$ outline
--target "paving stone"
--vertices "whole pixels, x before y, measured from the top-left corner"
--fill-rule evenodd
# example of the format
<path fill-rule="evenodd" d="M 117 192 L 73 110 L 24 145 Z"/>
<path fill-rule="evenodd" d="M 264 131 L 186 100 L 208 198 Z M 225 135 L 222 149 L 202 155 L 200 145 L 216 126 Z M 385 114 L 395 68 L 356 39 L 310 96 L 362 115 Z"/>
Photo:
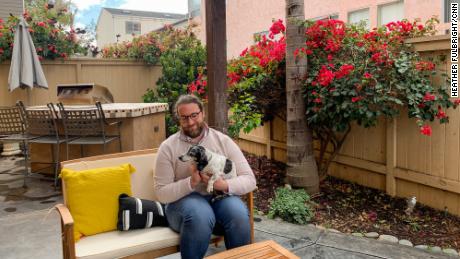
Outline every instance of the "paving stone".
<path fill-rule="evenodd" d="M 428 250 L 432 252 L 438 253 L 442 252 L 442 249 L 438 246 L 432 246 L 434 247 L 429 247 Z"/>
<path fill-rule="evenodd" d="M 409 246 L 411 247 L 413 246 L 412 242 L 411 242 L 408 240 L 402 239 L 401 241 L 400 239 L 398 243 L 401 245 Z"/>
<path fill-rule="evenodd" d="M 262 220 L 259 222 L 255 222 L 255 230 L 261 231 L 267 233 L 275 233 L 278 235 L 292 239 L 301 239 L 305 241 L 305 245 L 310 244 L 316 241 L 322 232 L 322 231 L 316 228 L 317 227 L 312 227 L 304 225 L 298 225 L 290 223 L 284 222 L 280 223 L 274 220 L 269 219 L 265 216 L 259 216 Z"/>
<path fill-rule="evenodd" d="M 378 239 L 376 240 L 383 241 L 393 243 L 398 243 L 398 239 L 396 237 L 389 235 L 380 235 Z"/>
<path fill-rule="evenodd" d="M 353 236 L 359 237 L 363 237 L 364 235 L 361 233 L 352 233 Z"/>
<path fill-rule="evenodd" d="M 428 246 L 426 245 L 416 245 L 415 248 L 425 250 L 429 249 L 428 248 Z"/>
<path fill-rule="evenodd" d="M 375 258 L 376 259 L 380 257 L 375 257 L 370 255 L 364 254 L 357 252 L 347 252 L 345 255 L 343 250 L 332 247 L 327 247 L 319 245 L 313 245 L 302 248 L 293 251 L 293 253 L 303 259 L 334 259 L 338 258 L 355 259 L 371 259 Z"/>
<path fill-rule="evenodd" d="M 438 259 L 443 258 L 447 258 L 447 255 L 438 254 L 434 254 L 423 250 L 415 249 L 412 247 L 403 246 L 396 243 L 381 242 L 368 238 L 359 238 L 351 235 L 332 233 L 325 231 L 323 233 L 315 244 L 316 245 L 331 247 L 348 252 L 339 256 L 333 257 L 324 257 L 318 256 L 314 258 L 326 259 L 339 258 L 355 258 L 353 257 L 348 257 L 349 252 L 363 254 L 372 258 L 371 256 L 382 258 L 402 258 L 407 259 L 434 258 Z"/>
<path fill-rule="evenodd" d="M 458 255 L 457 251 L 455 249 L 447 248 L 448 249 L 443 249 L 442 251 L 447 254 L 452 255 Z"/>
<path fill-rule="evenodd" d="M 316 229 L 317 228 L 321 230 L 326 230 L 326 228 L 320 225 L 316 225 Z"/>
<path fill-rule="evenodd" d="M 372 238 L 377 238 L 379 237 L 379 233 L 375 232 L 368 232 L 370 233 L 365 233 L 365 237 Z"/>

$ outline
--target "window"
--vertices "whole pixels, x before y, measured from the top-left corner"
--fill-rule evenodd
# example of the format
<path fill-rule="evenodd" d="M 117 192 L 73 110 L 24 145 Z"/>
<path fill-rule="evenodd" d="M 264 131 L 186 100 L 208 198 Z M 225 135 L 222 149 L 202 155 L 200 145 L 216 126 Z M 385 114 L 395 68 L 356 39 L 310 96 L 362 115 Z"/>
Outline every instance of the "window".
<path fill-rule="evenodd" d="M 404 4 L 403 0 L 398 2 L 392 3 L 391 4 L 383 5 L 378 7 L 378 24 L 379 26 L 384 25 L 390 22 L 397 21 L 404 19 Z"/>
<path fill-rule="evenodd" d="M 188 0 L 188 10 L 189 14 L 191 17 L 195 17 L 200 15 L 201 4 L 201 0 Z"/>
<path fill-rule="evenodd" d="M 365 9 L 358 10 L 348 13 L 348 23 L 353 24 L 365 23 L 365 27 L 368 29 L 370 28 L 369 15 L 369 9 L 367 8 Z"/>
<path fill-rule="evenodd" d="M 189 0 L 188 5 L 189 3 L 189 12 L 193 11 L 198 10 L 201 8 L 201 0 Z"/>
<path fill-rule="evenodd" d="M 331 14 L 331 15 L 316 17 L 309 20 L 311 20 L 315 21 L 322 20 L 324 21 L 332 19 L 337 19 L 339 18 L 338 14 Z"/>
<path fill-rule="evenodd" d="M 126 30 L 126 34 L 140 34 L 141 32 L 141 26 L 140 22 L 125 21 Z"/>

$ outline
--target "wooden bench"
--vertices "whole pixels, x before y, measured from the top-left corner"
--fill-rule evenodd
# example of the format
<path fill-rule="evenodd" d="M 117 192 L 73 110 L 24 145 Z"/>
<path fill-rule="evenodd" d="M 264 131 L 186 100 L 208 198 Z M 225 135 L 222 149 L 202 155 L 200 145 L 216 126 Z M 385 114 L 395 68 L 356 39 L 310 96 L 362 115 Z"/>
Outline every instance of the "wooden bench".
<path fill-rule="evenodd" d="M 152 258 L 174 253 L 179 251 L 179 234 L 166 227 L 157 227 L 146 229 L 128 231 L 124 232 L 120 231 L 113 231 L 85 237 L 75 243 L 73 233 L 73 219 L 70 211 L 65 205 L 61 204 L 56 206 L 61 218 L 62 237 L 63 255 L 65 259 L 84 258 Z M 132 195 L 143 199 L 155 200 L 153 194 L 154 178 L 154 171 L 157 149 L 144 150 L 90 157 L 74 160 L 66 161 L 61 163 L 61 168 L 69 168 L 75 170 L 83 170 L 118 165 L 124 163 L 130 163 L 136 168 L 136 172 L 131 175 Z M 253 195 L 252 192 L 247 195 L 248 209 L 250 213 L 251 233 L 251 244 L 254 240 L 253 217 Z M 66 198 L 65 181 L 62 185 L 64 200 L 66 204 Z M 222 240 L 222 237 L 214 237 L 212 241 L 215 242 Z"/>

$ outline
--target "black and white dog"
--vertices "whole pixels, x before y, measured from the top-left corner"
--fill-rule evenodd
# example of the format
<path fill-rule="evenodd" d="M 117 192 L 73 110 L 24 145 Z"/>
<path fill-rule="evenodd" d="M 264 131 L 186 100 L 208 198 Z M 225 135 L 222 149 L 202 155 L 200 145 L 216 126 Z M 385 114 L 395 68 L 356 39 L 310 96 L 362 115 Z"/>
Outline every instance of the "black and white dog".
<path fill-rule="evenodd" d="M 190 147 L 188 151 L 183 155 L 178 158 L 183 162 L 190 161 L 196 164 L 197 170 L 210 176 L 208 183 L 207 190 L 208 193 L 213 193 L 213 188 L 214 183 L 220 176 L 224 179 L 229 179 L 237 177 L 236 170 L 234 162 L 228 159 L 224 156 L 213 152 L 200 145 L 195 145 Z"/>

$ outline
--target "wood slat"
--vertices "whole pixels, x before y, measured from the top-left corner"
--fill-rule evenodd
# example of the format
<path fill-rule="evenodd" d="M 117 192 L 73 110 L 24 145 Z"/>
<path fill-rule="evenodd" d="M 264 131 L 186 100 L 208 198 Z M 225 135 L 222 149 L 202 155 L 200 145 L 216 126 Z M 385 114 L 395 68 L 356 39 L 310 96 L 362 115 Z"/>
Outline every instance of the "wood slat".
<path fill-rule="evenodd" d="M 263 258 L 279 258 L 300 259 L 300 258 L 272 240 L 268 240 L 236 248 L 219 253 L 206 257 L 206 259 L 226 259 Z"/>
<path fill-rule="evenodd" d="M 455 193 L 460 194 L 460 182 L 447 179 L 435 176 L 420 173 L 410 170 L 395 168 L 395 177 L 408 181 L 424 185 L 429 186 L 443 190 L 449 191 Z"/>

